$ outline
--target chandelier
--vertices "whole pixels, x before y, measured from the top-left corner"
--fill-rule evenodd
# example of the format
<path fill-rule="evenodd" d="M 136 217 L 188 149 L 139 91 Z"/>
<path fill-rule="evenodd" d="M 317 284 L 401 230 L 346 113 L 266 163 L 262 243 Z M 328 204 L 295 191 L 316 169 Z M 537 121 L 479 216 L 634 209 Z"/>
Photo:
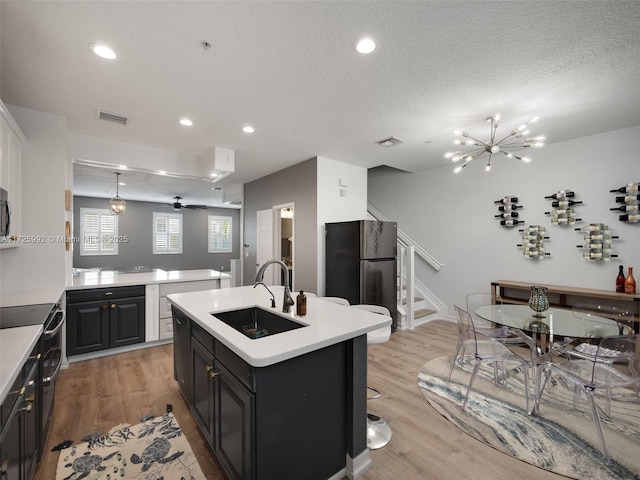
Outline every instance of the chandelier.
<path fill-rule="evenodd" d="M 527 157 L 522 157 L 511 152 L 511 149 L 517 149 L 530 147 L 535 148 L 543 148 L 546 137 L 542 135 L 534 137 L 525 137 L 530 133 L 528 129 L 529 124 L 536 122 L 539 117 L 535 117 L 528 122 L 521 125 L 512 131 L 502 139 L 496 141 L 496 133 L 500 119 L 500 114 L 485 118 L 490 125 L 490 139 L 486 142 L 476 139 L 465 132 L 457 131 L 453 133 L 459 137 L 454 140 L 455 144 L 465 147 L 470 147 L 465 151 L 460 150 L 445 153 L 445 158 L 451 159 L 454 163 L 463 162 L 454 168 L 454 173 L 458 173 L 472 161 L 488 153 L 487 162 L 484 169 L 488 173 L 491 169 L 491 163 L 492 155 L 501 153 L 509 158 L 514 158 L 528 163 L 531 159 Z"/>
<path fill-rule="evenodd" d="M 126 207 L 126 201 L 119 197 L 119 192 L 118 188 L 119 184 L 119 178 L 120 172 L 114 172 L 116 176 L 116 196 L 109 200 L 110 209 L 111 215 L 119 215 L 124 214 Z"/>

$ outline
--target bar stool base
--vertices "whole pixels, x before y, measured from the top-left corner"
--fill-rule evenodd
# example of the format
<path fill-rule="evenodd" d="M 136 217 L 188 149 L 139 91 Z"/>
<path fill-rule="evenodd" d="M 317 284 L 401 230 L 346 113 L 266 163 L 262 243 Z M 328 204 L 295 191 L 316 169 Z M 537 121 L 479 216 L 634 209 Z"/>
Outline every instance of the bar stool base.
<path fill-rule="evenodd" d="M 372 414 L 367 414 L 367 445 L 370 450 L 382 448 L 389 443 L 392 434 L 391 429 L 384 419 Z"/>

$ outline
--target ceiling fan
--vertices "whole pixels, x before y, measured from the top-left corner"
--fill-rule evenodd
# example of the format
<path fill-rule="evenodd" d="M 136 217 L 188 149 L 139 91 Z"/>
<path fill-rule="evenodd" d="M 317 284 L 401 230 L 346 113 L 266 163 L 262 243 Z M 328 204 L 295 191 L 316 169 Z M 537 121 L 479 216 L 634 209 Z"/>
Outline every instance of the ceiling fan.
<path fill-rule="evenodd" d="M 189 209 L 205 209 L 209 208 L 205 205 L 199 204 L 183 204 L 180 200 L 183 198 L 180 196 L 176 196 L 174 197 L 173 197 L 175 201 L 169 205 L 173 207 L 174 210 L 180 210 L 184 208 Z"/>

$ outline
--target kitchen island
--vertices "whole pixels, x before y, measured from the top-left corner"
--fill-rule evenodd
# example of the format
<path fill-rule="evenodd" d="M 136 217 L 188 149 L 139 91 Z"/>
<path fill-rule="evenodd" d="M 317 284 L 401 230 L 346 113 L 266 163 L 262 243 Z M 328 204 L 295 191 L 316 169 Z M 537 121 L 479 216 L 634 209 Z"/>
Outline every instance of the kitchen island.
<path fill-rule="evenodd" d="M 391 325 L 391 318 L 313 298 L 307 298 L 307 315 L 300 317 L 292 313 L 282 313 L 282 287 L 272 287 L 278 308 L 271 308 L 271 295 L 265 288 L 248 286 L 235 288 L 169 295 L 168 299 L 173 304 L 175 376 L 202 432 L 230 478 L 252 479 L 289 478 L 323 479 L 358 478 L 371 464 L 366 443 L 366 416 L 367 332 Z M 224 321 L 224 312 L 242 310 L 253 311 L 254 307 L 295 323 L 298 328 L 258 338 L 251 338 Z"/>

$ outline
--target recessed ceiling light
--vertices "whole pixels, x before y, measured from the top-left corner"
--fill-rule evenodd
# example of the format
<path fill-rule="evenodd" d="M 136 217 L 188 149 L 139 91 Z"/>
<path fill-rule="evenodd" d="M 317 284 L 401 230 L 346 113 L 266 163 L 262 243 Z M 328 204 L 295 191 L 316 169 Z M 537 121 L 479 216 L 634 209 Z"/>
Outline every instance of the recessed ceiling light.
<path fill-rule="evenodd" d="M 241 130 L 246 133 L 254 133 L 255 130 L 254 129 L 252 126 L 246 126 Z"/>
<path fill-rule="evenodd" d="M 376 43 L 370 38 L 366 37 L 359 40 L 356 45 L 356 50 L 360 53 L 364 54 L 368 54 L 374 51 L 376 47 Z"/>
<path fill-rule="evenodd" d="M 97 43 L 91 43 L 90 46 L 91 50 L 97 55 L 103 58 L 108 59 L 115 59 L 116 55 L 114 51 L 108 46 L 103 44 Z"/>
<path fill-rule="evenodd" d="M 190 119 L 186 118 L 184 118 L 180 120 L 180 124 L 184 126 L 192 126 L 193 124 L 193 123 Z"/>

